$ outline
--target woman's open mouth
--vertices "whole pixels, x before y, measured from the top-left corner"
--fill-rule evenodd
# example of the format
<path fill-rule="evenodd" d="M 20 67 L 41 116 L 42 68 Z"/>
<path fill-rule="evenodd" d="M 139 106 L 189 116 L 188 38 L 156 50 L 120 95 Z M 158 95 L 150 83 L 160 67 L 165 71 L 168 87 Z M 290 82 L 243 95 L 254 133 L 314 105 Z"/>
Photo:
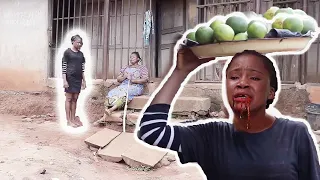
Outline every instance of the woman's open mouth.
<path fill-rule="evenodd" d="M 250 102 L 252 98 L 248 95 L 244 94 L 236 94 L 233 99 L 234 101 L 239 102 L 248 102 L 249 101 Z"/>
<path fill-rule="evenodd" d="M 245 111 L 247 111 L 251 108 L 250 107 L 252 101 L 252 97 L 250 95 L 246 94 L 236 94 L 235 96 L 234 94 L 233 101 L 233 106 L 234 110 L 239 111 L 242 113 Z"/>

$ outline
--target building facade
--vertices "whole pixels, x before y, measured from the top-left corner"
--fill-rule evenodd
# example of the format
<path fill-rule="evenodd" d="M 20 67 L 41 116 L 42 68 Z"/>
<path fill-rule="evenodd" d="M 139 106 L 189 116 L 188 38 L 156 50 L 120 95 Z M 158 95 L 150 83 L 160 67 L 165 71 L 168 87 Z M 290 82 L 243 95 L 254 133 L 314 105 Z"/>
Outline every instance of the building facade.
<path fill-rule="evenodd" d="M 318 1 L 305 0 L 279 1 L 243 0 L 239 1 L 215 0 L 163 0 L 159 1 L 153 0 L 24 0 L 17 0 L 13 1 L 0 1 L 0 37 L 1 41 L 0 62 L 0 89 L 25 90 L 40 90 L 45 87 L 48 78 L 53 78 L 57 76 L 55 61 L 56 53 L 68 31 L 74 28 L 79 28 L 86 32 L 90 41 L 92 66 L 94 79 L 111 79 L 116 77 L 121 67 L 128 63 L 130 53 L 137 50 L 143 58 L 142 63 L 148 67 L 152 78 L 163 78 L 171 66 L 173 49 L 175 43 L 174 39 L 177 34 L 181 34 L 186 30 L 201 22 L 205 22 L 215 15 L 220 14 L 227 14 L 233 11 L 254 11 L 258 13 L 263 13 L 271 6 L 301 8 L 318 21 L 320 5 Z M 300 56 L 281 56 L 276 58 L 280 69 L 282 81 L 286 83 L 298 82 L 305 83 L 309 82 L 316 83 L 320 81 L 320 53 L 319 41 L 316 41 L 311 47 L 308 52 Z M 193 78 L 193 82 L 220 82 L 222 64 L 214 64 L 198 72 Z M 147 22 L 146 19 L 153 19 Z"/>

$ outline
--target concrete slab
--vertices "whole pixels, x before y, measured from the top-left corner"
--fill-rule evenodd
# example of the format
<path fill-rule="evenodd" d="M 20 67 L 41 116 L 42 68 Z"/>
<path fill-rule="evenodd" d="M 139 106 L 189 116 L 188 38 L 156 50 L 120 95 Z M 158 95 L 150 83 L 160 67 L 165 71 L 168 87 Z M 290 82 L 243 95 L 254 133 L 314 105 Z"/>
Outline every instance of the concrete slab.
<path fill-rule="evenodd" d="M 204 112 L 209 111 L 211 105 L 211 101 L 210 98 L 202 97 L 179 97 L 174 106 L 174 113 L 185 112 L 193 112 L 191 111 L 198 112 Z M 128 108 L 132 109 L 136 109 L 140 110 L 144 107 L 147 102 L 149 98 L 149 96 L 143 95 L 145 96 L 140 96 L 136 97 L 128 104 Z"/>
<path fill-rule="evenodd" d="M 143 94 L 150 95 L 156 90 L 160 83 L 161 82 L 149 82 L 145 87 Z"/>
<path fill-rule="evenodd" d="M 133 112 L 135 113 L 131 113 L 127 114 L 127 120 L 128 120 L 133 123 L 136 124 L 140 114 L 140 112 Z M 180 123 L 186 121 L 186 119 L 177 119 L 173 118 L 169 120 L 171 121 L 169 122 Z"/>
<path fill-rule="evenodd" d="M 132 133 L 127 133 L 123 132 L 113 140 L 106 146 L 102 149 L 99 150 L 97 154 L 102 158 L 105 160 L 112 162 L 119 162 L 122 160 L 122 156 L 121 155 L 129 148 L 130 148 L 133 143 L 135 143 L 134 134 Z"/>
<path fill-rule="evenodd" d="M 122 157 L 125 163 L 131 167 L 135 167 L 135 168 L 143 166 L 146 167 L 153 167 L 163 159 L 163 157 L 168 153 L 162 151 L 149 148 L 141 144 L 136 141 L 134 141 L 134 142 L 122 155 Z"/>
<path fill-rule="evenodd" d="M 104 147 L 108 144 L 115 138 L 121 134 L 121 132 L 120 132 L 105 128 L 105 129 L 102 130 L 98 132 L 86 139 L 85 138 L 85 143 L 89 146 L 97 148 L 102 148 Z"/>

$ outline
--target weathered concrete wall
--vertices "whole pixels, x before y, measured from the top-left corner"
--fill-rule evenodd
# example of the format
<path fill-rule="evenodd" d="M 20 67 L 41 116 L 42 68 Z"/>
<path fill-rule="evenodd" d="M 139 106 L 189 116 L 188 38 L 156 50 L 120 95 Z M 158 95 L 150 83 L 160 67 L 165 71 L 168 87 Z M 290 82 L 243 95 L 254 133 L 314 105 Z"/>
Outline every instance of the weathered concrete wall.
<path fill-rule="evenodd" d="M 305 118 L 305 109 L 306 105 L 310 102 L 308 89 L 306 88 L 311 87 L 306 85 L 302 86 L 298 84 L 285 84 L 282 85 L 278 100 L 276 104 L 276 108 L 284 115 L 292 116 L 301 118 Z M 198 83 L 196 84 L 187 84 L 182 92 L 181 96 L 190 96 L 190 95 L 198 97 L 210 97 L 211 101 L 211 111 L 219 111 L 223 104 L 222 99 L 221 88 L 221 84 L 217 83 Z"/>
<path fill-rule="evenodd" d="M 7 0 L 3 1 L 0 1 L 0 50 L 0 90 L 21 90 L 25 91 L 34 90 L 42 90 L 46 88 L 48 51 L 48 38 L 47 34 L 48 22 L 48 0 Z"/>
<path fill-rule="evenodd" d="M 276 108 L 284 115 L 302 118 L 306 118 L 306 113 L 305 109 L 306 105 L 312 102 L 316 103 L 317 98 L 320 99 L 318 95 L 320 85 L 314 87 L 308 84 L 303 85 L 297 84 L 284 84 L 281 88 L 279 98 L 276 104 Z M 221 91 L 221 84 L 217 83 L 192 83 L 185 86 L 180 97 L 204 97 L 210 98 L 211 102 L 211 111 L 219 111 L 223 105 Z M 113 88 L 117 86 L 116 80 L 110 80 L 104 81 L 94 81 L 93 83 L 94 87 L 91 93 L 91 96 L 97 99 L 101 99 L 101 103 L 103 103 L 103 100 L 108 91 Z M 157 87 L 159 83 L 155 82 L 148 86 L 150 89 L 150 91 L 154 91 Z M 55 88 L 55 79 L 49 79 L 48 87 Z M 145 92 L 145 94 L 152 94 L 149 92 Z"/>

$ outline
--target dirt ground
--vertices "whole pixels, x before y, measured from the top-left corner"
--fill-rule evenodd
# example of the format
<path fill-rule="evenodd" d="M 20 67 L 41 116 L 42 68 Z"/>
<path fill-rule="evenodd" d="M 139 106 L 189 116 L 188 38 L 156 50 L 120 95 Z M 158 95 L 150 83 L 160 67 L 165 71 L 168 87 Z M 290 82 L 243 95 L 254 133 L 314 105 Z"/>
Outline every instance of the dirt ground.
<path fill-rule="evenodd" d="M 171 163 L 171 165 L 147 172 L 131 169 L 123 163 L 113 163 L 107 162 L 95 156 L 92 151 L 88 149 L 84 141 L 85 139 L 99 130 L 99 128 L 90 128 L 88 132 L 80 135 L 73 135 L 67 134 L 61 130 L 55 114 L 55 109 L 56 99 L 54 91 L 48 90 L 47 92 L 31 93 L 4 91 L 0 91 L 0 124 L 1 130 L 0 143 L 0 175 L 1 179 L 34 180 L 89 180 L 93 179 L 97 180 L 101 179 L 108 180 L 118 179 L 131 180 L 183 180 L 187 179 L 198 180 L 202 179 L 200 172 L 195 168 L 180 168 L 176 162 Z M 283 98 L 288 101 L 277 105 L 278 109 L 286 115 L 294 115 L 300 117 L 304 116 L 304 107 L 307 102 L 305 94 L 294 91 Z M 88 98 L 86 105 L 87 113 L 90 118 L 89 121 L 93 122 L 102 116 L 103 108 L 103 101 L 98 90 Z M 106 126 L 111 129 L 121 131 L 122 127 L 115 124 L 111 124 Z M 133 127 L 127 127 L 127 131 L 133 131 Z M 47 171 L 43 174 L 40 173 L 45 169 Z M 293 107 L 287 106 L 295 103 Z"/>
<path fill-rule="evenodd" d="M 140 170 L 129 168 L 125 163 L 113 163 L 105 161 L 98 157 L 88 148 L 84 142 L 85 139 L 99 130 L 99 128 L 92 127 L 86 133 L 79 135 L 70 135 L 61 130 L 58 122 L 54 114 L 55 110 L 54 106 L 55 98 L 51 92 L 37 93 L 28 93 L 8 92 L 0 91 L 0 125 L 1 129 L 0 144 L 0 176 L 2 180 L 93 180 L 112 180 L 116 179 L 131 180 L 182 180 L 187 179 L 198 180 L 202 179 L 199 171 L 195 168 L 180 168 L 176 162 L 172 162 L 169 166 L 164 166 L 158 169 L 152 170 L 147 172 Z M 95 98 L 89 98 L 88 109 L 90 120 L 93 121 L 101 116 L 102 108 L 101 103 L 96 102 Z M 108 128 L 121 131 L 123 127 L 115 125 L 108 125 Z M 44 174 L 40 173 L 46 170 Z"/>

